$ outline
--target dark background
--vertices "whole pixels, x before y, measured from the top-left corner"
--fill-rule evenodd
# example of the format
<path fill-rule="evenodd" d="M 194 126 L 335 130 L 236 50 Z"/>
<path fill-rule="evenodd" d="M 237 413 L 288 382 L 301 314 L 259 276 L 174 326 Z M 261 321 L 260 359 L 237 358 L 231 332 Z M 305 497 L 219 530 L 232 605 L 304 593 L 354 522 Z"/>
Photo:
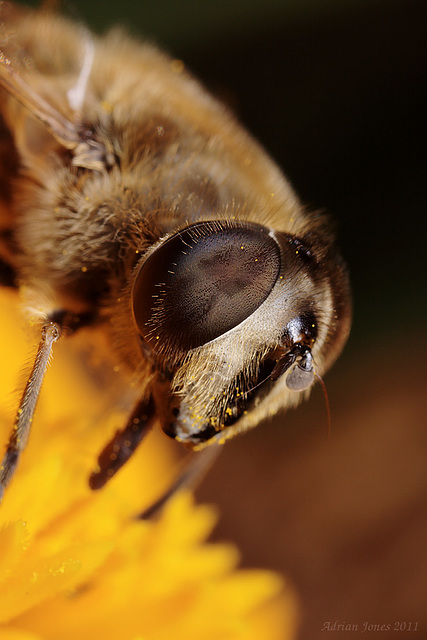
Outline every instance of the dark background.
<path fill-rule="evenodd" d="M 198 492 L 200 500 L 218 503 L 222 515 L 214 538 L 236 540 L 246 566 L 267 566 L 281 571 L 294 583 L 300 598 L 302 614 L 301 639 L 320 638 L 325 621 L 358 624 L 360 631 L 346 635 L 335 632 L 334 637 L 358 637 L 364 624 L 390 625 L 390 631 L 365 633 L 363 637 L 427 638 L 427 555 L 426 374 L 425 297 L 426 165 L 425 143 L 427 42 L 425 24 L 426 3 L 421 0 L 289 0 L 183 0 L 122 0 L 118 2 L 73 2 L 70 12 L 98 30 L 119 22 L 179 56 L 214 93 L 224 98 L 285 171 L 303 200 L 314 208 L 324 208 L 336 218 L 342 251 L 349 265 L 354 295 L 354 324 L 348 346 L 326 380 L 332 409 L 333 438 L 325 442 L 326 414 L 320 389 L 316 388 L 309 403 L 230 443 Z M 394 631 L 395 623 L 419 622 L 418 632 Z"/>

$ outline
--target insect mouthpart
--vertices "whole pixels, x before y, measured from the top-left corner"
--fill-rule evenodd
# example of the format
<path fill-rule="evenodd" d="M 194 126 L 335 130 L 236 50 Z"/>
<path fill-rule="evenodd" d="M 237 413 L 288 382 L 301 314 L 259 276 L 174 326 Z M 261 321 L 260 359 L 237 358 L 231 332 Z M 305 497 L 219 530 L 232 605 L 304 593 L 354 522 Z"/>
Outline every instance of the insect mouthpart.
<path fill-rule="evenodd" d="M 187 387 L 182 395 L 183 399 L 175 415 L 175 419 L 166 432 L 169 436 L 197 449 L 223 438 L 228 438 L 230 433 L 240 429 L 241 425 L 264 400 L 268 400 L 269 395 L 282 378 L 285 388 L 296 395 L 308 389 L 313 384 L 315 376 L 311 349 L 299 341 L 291 348 L 279 347 L 270 352 L 249 375 L 240 373 L 226 382 L 227 391 L 223 391 L 219 381 L 209 387 L 209 371 L 205 372 L 199 381 Z M 215 402 L 205 404 L 197 399 L 206 398 L 205 388 L 216 390 L 218 396 L 210 398 Z"/>

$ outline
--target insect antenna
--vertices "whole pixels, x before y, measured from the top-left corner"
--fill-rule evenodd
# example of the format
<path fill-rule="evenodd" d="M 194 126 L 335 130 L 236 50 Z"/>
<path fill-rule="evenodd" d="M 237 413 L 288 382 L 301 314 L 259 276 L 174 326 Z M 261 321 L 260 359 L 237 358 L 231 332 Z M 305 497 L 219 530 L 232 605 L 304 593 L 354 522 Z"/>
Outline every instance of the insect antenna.
<path fill-rule="evenodd" d="M 290 374 L 287 380 L 287 387 L 293 390 L 301 390 L 307 388 L 311 383 L 313 374 L 314 374 L 310 349 L 297 342 L 290 350 L 283 353 L 276 360 L 275 366 L 269 374 L 263 378 L 254 386 L 242 393 L 242 395 L 246 395 L 250 394 L 269 380 L 273 382 L 277 380 L 294 364 L 298 357 L 301 359 L 298 365 L 298 373 Z"/>
<path fill-rule="evenodd" d="M 38 348 L 34 364 L 24 390 L 17 413 L 12 434 L 7 445 L 6 452 L 0 466 L 0 500 L 16 469 L 20 455 L 26 445 L 29 436 L 34 413 L 51 354 L 54 342 L 58 340 L 61 334 L 61 327 L 55 322 L 50 322 L 43 326 L 41 339 Z"/>
<path fill-rule="evenodd" d="M 326 386 L 322 378 L 319 374 L 314 371 L 314 375 L 317 379 L 321 385 L 324 398 L 327 415 L 327 439 L 331 438 L 331 413 L 329 399 Z"/>
<path fill-rule="evenodd" d="M 221 445 L 213 444 L 205 449 L 201 452 L 194 454 L 194 458 L 186 465 L 168 489 L 152 504 L 138 515 L 136 519 L 148 520 L 156 516 L 170 499 L 181 490 L 199 482 L 208 471 L 221 452 Z"/>

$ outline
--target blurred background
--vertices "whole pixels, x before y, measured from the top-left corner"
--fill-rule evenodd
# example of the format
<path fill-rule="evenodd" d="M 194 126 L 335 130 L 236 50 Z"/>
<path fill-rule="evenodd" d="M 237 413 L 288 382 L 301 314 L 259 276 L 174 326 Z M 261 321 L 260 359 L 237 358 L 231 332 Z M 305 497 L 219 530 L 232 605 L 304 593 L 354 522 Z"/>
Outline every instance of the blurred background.
<path fill-rule="evenodd" d="M 99 31 L 119 22 L 133 33 L 148 38 L 182 59 L 215 95 L 226 101 L 284 170 L 305 204 L 329 211 L 336 220 L 340 245 L 349 266 L 354 294 L 354 325 L 347 348 L 326 379 L 332 413 L 332 439 L 325 441 L 327 418 L 321 390 L 316 386 L 309 403 L 231 442 L 198 491 L 199 500 L 218 503 L 221 515 L 214 538 L 234 540 L 240 547 L 244 566 L 271 567 L 282 572 L 295 586 L 301 602 L 301 640 L 320 638 L 325 624 L 334 622 L 358 625 L 358 633 L 334 632 L 334 637 L 356 637 L 368 625 L 364 638 L 427 638 L 427 413 L 426 390 L 427 371 L 425 246 L 426 160 L 425 146 L 427 39 L 425 3 L 421 0 L 132 0 L 73 1 L 69 12 Z"/>

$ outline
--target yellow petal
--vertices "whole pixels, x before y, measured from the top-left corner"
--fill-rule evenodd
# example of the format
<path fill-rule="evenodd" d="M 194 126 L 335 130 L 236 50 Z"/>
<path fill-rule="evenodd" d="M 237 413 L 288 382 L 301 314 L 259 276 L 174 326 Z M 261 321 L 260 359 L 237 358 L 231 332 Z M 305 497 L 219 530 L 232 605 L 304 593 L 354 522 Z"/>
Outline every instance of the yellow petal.
<path fill-rule="evenodd" d="M 30 441 L 0 508 L 0 640 L 172 640 L 287 640 L 294 637 L 297 607 L 292 592 L 284 589 L 282 580 L 270 571 L 238 571 L 239 553 L 233 545 L 205 543 L 218 517 L 213 507 L 195 506 L 191 493 L 182 492 L 167 504 L 159 518 L 147 523 L 134 518 L 164 490 L 175 475 L 174 456 L 161 437 L 150 435 L 123 470 L 98 493 L 89 490 L 87 478 L 96 465 L 97 455 L 126 417 L 122 412 L 107 410 L 108 396 L 79 365 L 79 360 L 61 346 L 56 352 L 37 410 Z M 5 344 L 2 352 L 12 359 L 10 367 L 0 369 L 0 384 L 7 394 L 18 384 L 20 362 L 27 360 L 28 342 L 22 338 L 14 296 L 0 291 L 0 336 Z M 6 443 L 12 421 L 9 400 L 0 399 L 0 436 Z"/>

